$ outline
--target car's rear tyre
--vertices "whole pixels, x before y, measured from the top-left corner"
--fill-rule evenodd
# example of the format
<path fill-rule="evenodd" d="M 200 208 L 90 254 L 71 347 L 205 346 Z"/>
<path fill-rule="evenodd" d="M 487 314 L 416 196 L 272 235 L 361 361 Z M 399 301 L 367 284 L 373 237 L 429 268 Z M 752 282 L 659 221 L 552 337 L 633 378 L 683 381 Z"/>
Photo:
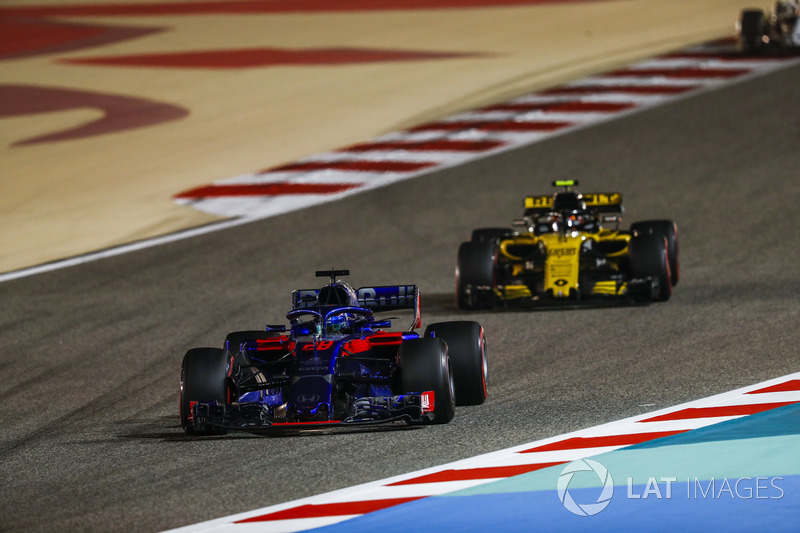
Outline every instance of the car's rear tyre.
<path fill-rule="evenodd" d="M 426 328 L 424 337 L 431 337 L 444 340 L 447 344 L 450 361 L 453 371 L 456 398 L 456 405 L 480 405 L 487 399 L 487 387 L 488 361 L 483 328 L 479 323 L 472 321 L 454 321 L 431 324 Z"/>
<path fill-rule="evenodd" d="M 432 338 L 421 338 L 407 341 L 402 344 L 398 352 L 399 393 L 434 391 L 434 417 L 432 421 L 425 421 L 421 423 L 438 424 L 444 424 L 450 422 L 454 416 L 455 410 L 455 396 L 453 375 L 448 353 L 448 348 L 444 340 Z"/>
<path fill-rule="evenodd" d="M 456 279 L 456 303 L 460 309 L 467 310 L 486 308 L 492 308 L 494 304 L 494 288 L 496 253 L 496 246 L 494 241 L 472 242 L 463 242 L 459 248 L 455 275 Z"/>
<path fill-rule="evenodd" d="M 186 352 L 182 365 L 179 400 L 181 424 L 184 431 L 190 435 L 211 435 L 228 433 L 225 429 L 206 425 L 197 428 L 192 419 L 191 407 L 193 402 L 199 402 L 203 403 L 212 402 L 226 403 L 229 401 L 227 379 L 231 370 L 231 364 L 232 356 L 223 349 L 215 348 L 195 348 Z"/>
<path fill-rule="evenodd" d="M 658 235 L 663 236 L 666 240 L 670 271 L 670 279 L 672 286 L 677 285 L 680 276 L 679 269 L 679 253 L 677 231 L 677 226 L 673 221 L 667 220 L 657 220 L 634 223 L 631 227 L 631 231 L 635 234 L 646 235 Z"/>
<path fill-rule="evenodd" d="M 672 287 L 670 276 L 668 253 L 668 248 L 666 238 L 660 235 L 646 234 L 634 234 L 629 245 L 629 252 L 633 278 L 648 278 L 656 280 L 657 286 L 651 299 L 659 301 L 667 301 L 671 297 Z"/>
<path fill-rule="evenodd" d="M 764 44 L 762 40 L 764 33 L 764 12 L 760 9 L 746 9 L 741 12 L 739 20 L 739 32 L 737 45 L 740 52 L 747 54 L 752 54 L 760 52 Z"/>
<path fill-rule="evenodd" d="M 471 242 L 494 242 L 501 238 L 511 235 L 512 231 L 507 228 L 480 228 L 472 231 L 471 236 Z"/>

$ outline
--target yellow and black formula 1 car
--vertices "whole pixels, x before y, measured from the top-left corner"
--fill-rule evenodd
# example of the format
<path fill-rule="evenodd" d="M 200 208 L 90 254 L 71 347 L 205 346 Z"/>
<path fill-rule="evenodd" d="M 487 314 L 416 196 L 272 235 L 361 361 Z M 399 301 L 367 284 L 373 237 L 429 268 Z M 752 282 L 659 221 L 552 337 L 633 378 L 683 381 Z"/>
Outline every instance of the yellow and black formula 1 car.
<path fill-rule="evenodd" d="M 551 195 L 525 197 L 524 217 L 513 224 L 519 229 L 485 228 L 473 230 L 470 242 L 463 242 L 459 248 L 456 270 L 456 301 L 461 309 L 483 309 L 503 305 L 525 306 L 596 303 L 602 304 L 659 301 L 667 301 L 679 279 L 677 225 L 668 219 L 634 223 L 628 231 L 619 229 L 623 207 L 621 194 L 615 192 L 580 194 L 572 189 L 579 183 L 573 180 L 553 181 L 554 186 L 564 189 Z"/>

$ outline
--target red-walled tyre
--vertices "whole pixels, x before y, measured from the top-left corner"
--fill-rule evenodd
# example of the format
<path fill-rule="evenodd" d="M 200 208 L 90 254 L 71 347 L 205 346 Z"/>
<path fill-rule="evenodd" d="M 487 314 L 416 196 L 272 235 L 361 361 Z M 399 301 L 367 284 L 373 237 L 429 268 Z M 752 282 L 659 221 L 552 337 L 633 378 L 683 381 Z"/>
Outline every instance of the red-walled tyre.
<path fill-rule="evenodd" d="M 667 301 L 671 297 L 672 285 L 670 278 L 669 262 L 666 239 L 662 235 L 643 234 L 634 234 L 629 244 L 629 253 L 632 273 L 635 278 L 649 278 L 656 281 L 656 285 L 652 298 L 657 301 Z"/>
<path fill-rule="evenodd" d="M 677 226 L 673 221 L 667 220 L 658 220 L 633 223 L 630 230 L 635 234 L 646 235 L 662 235 L 666 240 L 670 271 L 670 278 L 672 286 L 677 285 L 680 276 L 679 267 L 679 258 L 677 230 Z"/>

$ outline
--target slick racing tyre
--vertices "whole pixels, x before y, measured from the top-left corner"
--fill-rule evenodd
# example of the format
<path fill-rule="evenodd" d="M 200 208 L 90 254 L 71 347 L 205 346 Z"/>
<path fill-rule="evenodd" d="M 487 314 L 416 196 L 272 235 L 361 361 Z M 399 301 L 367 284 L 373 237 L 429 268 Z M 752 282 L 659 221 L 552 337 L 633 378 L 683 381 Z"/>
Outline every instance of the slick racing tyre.
<path fill-rule="evenodd" d="M 455 321 L 431 324 L 426 328 L 424 338 L 432 337 L 444 340 L 447 344 L 450 361 L 453 371 L 456 399 L 456 405 L 480 405 L 487 399 L 487 387 L 488 361 L 483 328 L 479 323 L 471 321 Z"/>
<path fill-rule="evenodd" d="M 656 281 L 656 286 L 651 298 L 659 301 L 668 301 L 671 295 L 672 287 L 670 276 L 667 241 L 664 236 L 653 234 L 635 234 L 629 244 L 629 251 L 632 274 L 634 278 L 648 278 Z"/>
<path fill-rule="evenodd" d="M 206 403 L 215 401 L 221 403 L 229 402 L 227 381 L 231 368 L 232 356 L 224 350 L 217 348 L 196 348 L 188 351 L 183 358 L 180 386 L 180 410 L 181 424 L 185 432 L 190 435 L 213 435 L 226 434 L 227 430 L 206 425 L 197 428 L 192 419 L 192 402 Z"/>
<path fill-rule="evenodd" d="M 738 40 L 737 44 L 739 51 L 745 54 L 754 54 L 760 52 L 763 46 L 762 38 L 764 34 L 764 12 L 760 9 L 746 9 L 741 12 L 740 17 L 738 22 L 739 30 Z"/>
<path fill-rule="evenodd" d="M 669 220 L 658 220 L 633 223 L 630 230 L 635 234 L 652 235 L 658 235 L 663 236 L 666 240 L 670 271 L 670 278 L 672 286 L 678 285 L 679 277 L 679 254 L 678 249 L 677 226 L 675 223 Z"/>
<path fill-rule="evenodd" d="M 456 270 L 456 301 L 459 308 L 465 310 L 488 308 L 494 307 L 494 290 L 496 247 L 495 241 L 474 242 L 463 242 L 459 247 Z"/>
<path fill-rule="evenodd" d="M 512 231 L 506 228 L 480 228 L 472 231 L 471 238 L 471 242 L 494 242 L 501 238 L 511 235 Z"/>
<path fill-rule="evenodd" d="M 405 393 L 434 391 L 434 417 L 432 421 L 425 421 L 421 423 L 434 424 L 442 424 L 449 423 L 455 415 L 455 386 L 447 346 L 443 340 L 431 338 L 421 338 L 407 341 L 402 344 L 398 352 L 399 389 L 398 393 Z"/>

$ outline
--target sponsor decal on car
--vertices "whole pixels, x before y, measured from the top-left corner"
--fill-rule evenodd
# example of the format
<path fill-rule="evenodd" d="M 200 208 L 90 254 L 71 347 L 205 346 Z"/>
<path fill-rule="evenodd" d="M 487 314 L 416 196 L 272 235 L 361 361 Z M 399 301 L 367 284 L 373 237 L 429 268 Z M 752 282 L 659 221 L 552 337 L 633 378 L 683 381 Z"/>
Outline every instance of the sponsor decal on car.
<path fill-rule="evenodd" d="M 422 413 L 430 413 L 434 412 L 435 400 L 435 395 L 434 391 L 426 391 L 421 394 L 421 405 Z"/>

